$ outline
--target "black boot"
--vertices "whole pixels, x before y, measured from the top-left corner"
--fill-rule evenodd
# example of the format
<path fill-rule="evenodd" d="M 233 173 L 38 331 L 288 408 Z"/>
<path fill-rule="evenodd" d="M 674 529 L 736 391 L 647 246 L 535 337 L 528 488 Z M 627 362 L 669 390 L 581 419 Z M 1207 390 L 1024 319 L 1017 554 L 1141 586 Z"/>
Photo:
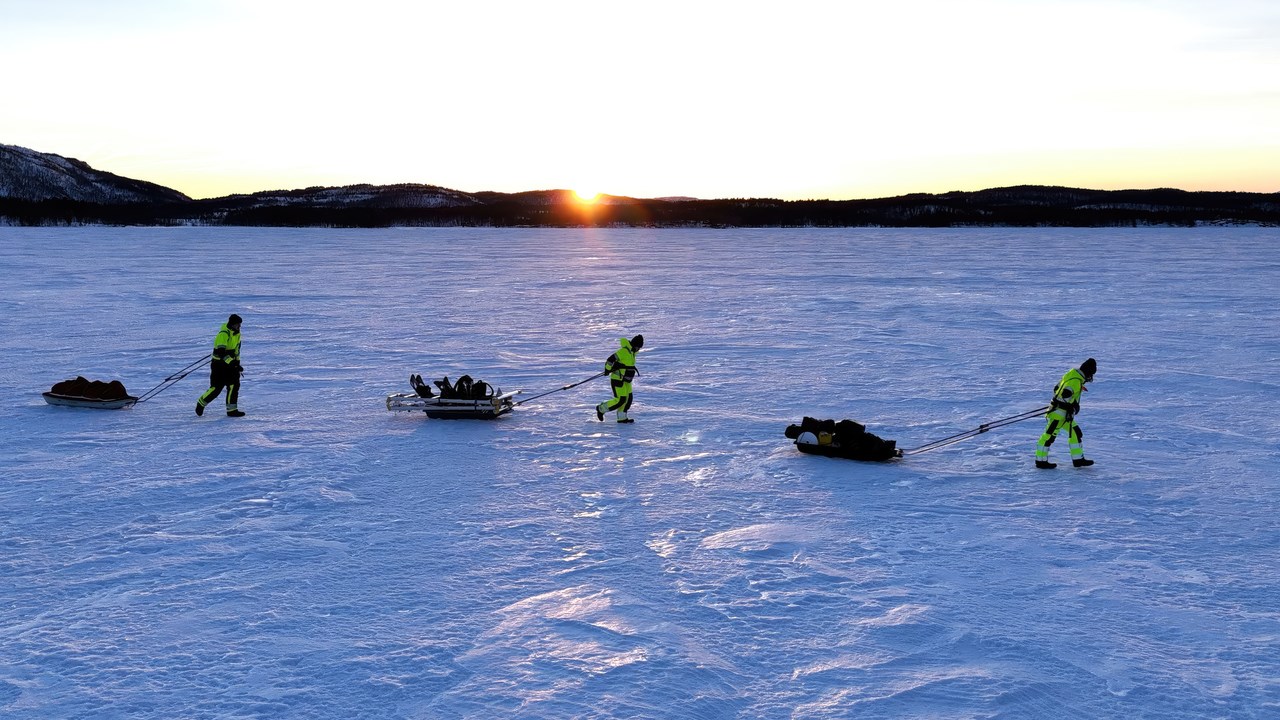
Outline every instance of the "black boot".
<path fill-rule="evenodd" d="M 231 410 L 227 412 L 227 417 L 244 417 L 245 413 L 237 409 L 235 410 Z"/>
<path fill-rule="evenodd" d="M 1080 458 L 1076 459 L 1073 459 L 1073 467 L 1085 467 L 1093 465 L 1094 461 L 1084 458 Z"/>
<path fill-rule="evenodd" d="M 603 421 L 603 411 L 601 410 L 599 405 L 596 405 L 595 411 L 598 421 Z"/>
<path fill-rule="evenodd" d="M 1035 463 L 1036 468 L 1041 469 L 1053 469 L 1057 467 L 1056 463 L 1045 461 L 1037 460 Z"/>
<path fill-rule="evenodd" d="M 204 406 L 198 402 L 197 403 L 195 408 L 195 412 L 197 416 L 202 416 L 204 411 Z"/>

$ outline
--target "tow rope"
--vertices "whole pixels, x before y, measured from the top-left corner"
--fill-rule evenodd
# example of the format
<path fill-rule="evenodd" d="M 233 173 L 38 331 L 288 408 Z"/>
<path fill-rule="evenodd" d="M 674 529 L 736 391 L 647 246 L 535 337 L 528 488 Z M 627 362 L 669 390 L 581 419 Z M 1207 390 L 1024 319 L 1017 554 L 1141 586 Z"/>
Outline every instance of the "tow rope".
<path fill-rule="evenodd" d="M 586 383 L 609 374 L 609 371 L 602 371 L 602 372 L 580 381 L 573 383 L 536 395 L 524 399 L 512 404 L 517 406 L 553 393 L 570 389 Z"/>
<path fill-rule="evenodd" d="M 970 430 L 945 438 L 931 442 L 916 448 L 901 451 L 902 456 L 914 455 L 937 449 L 984 433 L 990 430 L 1041 416 L 1050 410 L 1052 406 L 1046 406 L 1017 415 L 988 422 Z"/>
<path fill-rule="evenodd" d="M 161 383 L 141 395 L 135 404 L 139 404 L 154 397 L 184 378 L 193 372 L 211 361 L 212 353 L 203 357 L 164 379 Z"/>

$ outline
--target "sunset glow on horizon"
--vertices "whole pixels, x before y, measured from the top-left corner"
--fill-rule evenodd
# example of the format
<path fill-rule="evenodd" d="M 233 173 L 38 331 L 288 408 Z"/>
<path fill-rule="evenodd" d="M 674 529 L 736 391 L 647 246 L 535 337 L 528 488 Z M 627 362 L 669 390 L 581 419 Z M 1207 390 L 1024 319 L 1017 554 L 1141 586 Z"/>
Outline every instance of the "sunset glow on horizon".
<path fill-rule="evenodd" d="M 484 6 L 379 0 L 366 3 L 224 0 L 197 3 L 0 0 L 0 55 L 10 100 L 0 118 L 0 143 L 77 158 L 103 171 L 165 185 L 197 198 L 315 186 L 422 183 L 471 192 L 567 189 L 634 197 L 848 199 L 1032 184 L 1106 189 L 1172 187 L 1188 190 L 1280 192 L 1280 4 L 1262 2 L 977 0 L 964 4 L 935 0 L 763 3 L 654 1 L 640 10 L 616 4 L 495 2 Z"/>

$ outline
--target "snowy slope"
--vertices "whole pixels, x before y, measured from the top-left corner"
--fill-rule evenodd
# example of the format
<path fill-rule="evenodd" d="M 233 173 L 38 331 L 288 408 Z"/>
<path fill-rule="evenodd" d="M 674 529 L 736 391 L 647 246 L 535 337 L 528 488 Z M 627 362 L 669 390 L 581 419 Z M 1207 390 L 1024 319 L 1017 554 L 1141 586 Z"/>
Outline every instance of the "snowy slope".
<path fill-rule="evenodd" d="M 0 545 L 0 714 L 5 717 L 592 718 L 1259 718 L 1280 716 L 1280 476 L 1276 230 L 1246 228 L 1183 230 L 764 231 L 104 229 L 0 229 L 0 432 Z M 1090 355 L 1100 364 L 1080 418 L 1093 469 L 1033 470 L 1034 421 L 892 464 L 866 464 L 800 455 L 781 432 L 804 415 L 856 419 L 908 448 L 1042 405 L 1058 376 Z M 542 397 L 497 422 L 438 421 L 385 411 L 385 394 L 408 391 L 407 376 L 471 375 L 534 394 L 591 376 L 623 335 L 645 333 L 632 426 L 596 423 L 590 406 L 608 396 L 604 382 Z M 121 378 L 136 395 L 208 351 L 216 328 L 231 311 L 244 315 L 244 419 L 191 412 L 206 378 L 193 376 L 149 402 L 121 412 L 47 407 L 38 393 L 66 377 Z"/>
<path fill-rule="evenodd" d="M 296 190 L 263 191 L 246 195 L 234 195 L 209 202 L 239 207 L 303 206 L 325 208 L 357 207 L 402 208 L 453 207 L 481 204 L 474 196 L 455 190 L 422 184 L 376 185 L 361 184 L 341 187 L 319 187 Z"/>
<path fill-rule="evenodd" d="M 128 203 L 176 202 L 188 200 L 187 196 L 177 191 L 145 181 L 131 179 L 94 169 L 82 161 L 11 145 L 0 144 L 0 198 L 12 198 L 22 200 L 68 200 L 107 204 Z"/>

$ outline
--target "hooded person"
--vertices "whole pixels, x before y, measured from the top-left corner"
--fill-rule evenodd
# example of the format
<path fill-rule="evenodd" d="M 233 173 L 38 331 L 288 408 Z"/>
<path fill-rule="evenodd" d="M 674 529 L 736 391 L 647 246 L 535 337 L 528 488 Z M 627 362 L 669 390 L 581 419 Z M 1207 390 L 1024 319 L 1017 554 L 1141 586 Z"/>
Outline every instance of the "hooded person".
<path fill-rule="evenodd" d="M 639 375 L 635 363 L 635 357 L 644 344 L 643 335 L 638 335 L 630 339 L 619 338 L 620 348 L 605 361 L 605 372 L 609 374 L 613 395 L 612 399 L 598 404 L 595 409 L 598 420 L 603 421 L 606 412 L 616 411 L 616 421 L 620 423 L 631 423 L 635 421 L 627 416 L 627 412 L 632 404 L 632 379 Z"/>
<path fill-rule="evenodd" d="M 1095 358 L 1088 358 L 1080 367 L 1069 369 L 1055 387 L 1050 411 L 1046 414 L 1047 425 L 1038 442 L 1035 453 L 1035 467 L 1042 469 L 1054 469 L 1057 463 L 1048 462 L 1048 451 L 1059 433 L 1066 431 L 1069 441 L 1069 451 L 1074 467 L 1092 466 L 1095 462 L 1084 457 L 1081 429 L 1075 421 L 1075 416 L 1079 413 L 1081 396 L 1087 391 L 1086 384 L 1092 381 L 1097 365 Z"/>
<path fill-rule="evenodd" d="M 215 335 L 211 366 L 210 380 L 211 386 L 198 399 L 195 410 L 197 416 L 202 416 L 207 405 L 226 388 L 226 412 L 229 417 L 242 417 L 246 414 L 237 407 L 240 375 L 243 371 L 240 361 L 240 350 L 241 340 L 240 331 L 242 319 L 238 314 L 232 314 Z"/>

